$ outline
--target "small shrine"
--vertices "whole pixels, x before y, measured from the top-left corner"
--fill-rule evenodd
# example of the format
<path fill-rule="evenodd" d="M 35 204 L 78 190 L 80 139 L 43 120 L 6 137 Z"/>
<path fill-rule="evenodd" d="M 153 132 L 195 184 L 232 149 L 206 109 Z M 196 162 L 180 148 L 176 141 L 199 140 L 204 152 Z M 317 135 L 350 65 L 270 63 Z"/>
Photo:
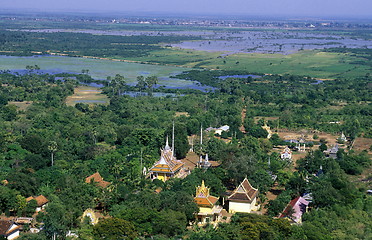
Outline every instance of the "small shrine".
<path fill-rule="evenodd" d="M 281 153 L 281 159 L 284 160 L 291 160 L 292 156 L 292 152 L 287 145 L 286 147 Z"/>
<path fill-rule="evenodd" d="M 209 162 L 208 154 L 207 153 L 204 159 L 203 158 L 201 154 L 200 157 L 198 164 L 197 162 L 197 164 L 199 168 L 207 169 L 212 166 L 211 162 Z"/>

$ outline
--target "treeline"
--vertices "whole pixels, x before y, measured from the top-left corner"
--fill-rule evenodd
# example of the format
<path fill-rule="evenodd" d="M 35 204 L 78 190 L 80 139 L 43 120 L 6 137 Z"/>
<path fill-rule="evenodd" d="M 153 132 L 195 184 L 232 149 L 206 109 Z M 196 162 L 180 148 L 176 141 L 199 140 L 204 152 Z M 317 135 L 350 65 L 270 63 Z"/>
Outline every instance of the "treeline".
<path fill-rule="evenodd" d="M 179 36 L 161 36 L 163 35 L 153 36 L 142 35 L 136 36 L 95 35 L 86 33 L 72 33 L 66 32 L 44 33 L 31 32 L 7 31 L 0 31 L 0 53 L 16 56 L 27 56 L 48 54 L 54 52 L 66 54 L 69 56 L 89 56 L 109 58 L 141 57 L 146 55 L 152 51 L 161 49 L 160 43 L 171 43 L 188 40 L 196 40 L 200 39 L 199 37 Z"/>

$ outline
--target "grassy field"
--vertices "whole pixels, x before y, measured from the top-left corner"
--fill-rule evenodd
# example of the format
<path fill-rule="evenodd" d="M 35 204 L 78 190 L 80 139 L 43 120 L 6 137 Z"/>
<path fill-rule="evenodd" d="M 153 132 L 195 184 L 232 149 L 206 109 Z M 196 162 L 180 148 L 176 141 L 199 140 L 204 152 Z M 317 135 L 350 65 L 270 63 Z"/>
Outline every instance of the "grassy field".
<path fill-rule="evenodd" d="M 234 54 L 226 56 L 222 58 L 221 53 L 215 52 L 205 52 L 189 50 L 167 49 L 166 50 L 157 52 L 150 56 L 142 59 L 134 59 L 152 62 L 157 62 L 190 67 L 199 67 L 211 69 L 238 70 L 269 74 L 289 74 L 302 75 L 325 79 L 334 79 L 339 77 L 346 78 L 364 76 L 372 71 L 368 65 L 355 64 L 351 63 L 362 59 L 346 53 L 336 53 L 317 51 L 303 51 L 293 54 L 288 55 L 274 54 L 261 54 L 257 53 L 245 54 Z"/>
<path fill-rule="evenodd" d="M 109 100 L 107 96 L 102 94 L 101 95 L 101 90 L 97 88 L 85 86 L 80 86 L 76 88 L 75 87 L 74 93 L 72 96 L 68 96 L 66 100 L 66 105 L 70 106 L 74 106 L 77 103 L 83 103 L 91 105 L 98 104 L 108 104 Z"/>

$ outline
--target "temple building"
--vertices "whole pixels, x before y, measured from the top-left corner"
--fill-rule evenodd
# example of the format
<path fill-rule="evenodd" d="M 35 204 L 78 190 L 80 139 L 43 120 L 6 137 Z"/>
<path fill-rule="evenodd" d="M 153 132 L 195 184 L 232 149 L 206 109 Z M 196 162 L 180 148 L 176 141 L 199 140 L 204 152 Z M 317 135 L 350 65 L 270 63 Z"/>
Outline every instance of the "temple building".
<path fill-rule="evenodd" d="M 160 158 L 149 170 L 149 171 L 148 175 L 151 180 L 158 179 L 164 181 L 164 182 L 174 177 L 180 177 L 184 175 L 183 166 L 184 165 L 182 161 L 176 159 L 174 155 L 174 149 L 171 149 L 168 143 L 168 137 L 166 141 L 166 145 L 163 150 L 162 148 L 161 150 L 161 154 Z"/>
<path fill-rule="evenodd" d="M 218 197 L 211 196 L 209 193 L 210 189 L 209 188 L 205 186 L 204 180 L 203 179 L 201 186 L 196 187 L 196 195 L 194 198 L 195 203 L 196 203 L 199 208 L 199 212 L 197 214 L 197 221 L 199 225 L 203 225 L 207 223 L 216 223 L 222 220 L 222 211 L 223 210 L 222 206 L 216 205 L 217 201 L 218 201 Z"/>
<path fill-rule="evenodd" d="M 308 201 L 303 198 L 299 196 L 299 197 L 296 198 L 290 201 L 290 202 L 286 207 L 282 213 L 280 214 L 279 218 L 286 218 L 292 222 L 293 223 L 297 224 L 301 224 L 302 222 L 302 216 L 307 210 L 309 203 Z"/>
<path fill-rule="evenodd" d="M 256 205 L 258 192 L 258 189 L 252 187 L 246 177 L 241 184 L 235 189 L 231 195 L 227 197 L 229 209 L 229 213 L 237 213 L 235 212 L 249 213 L 252 211 L 256 211 L 257 209 Z"/>

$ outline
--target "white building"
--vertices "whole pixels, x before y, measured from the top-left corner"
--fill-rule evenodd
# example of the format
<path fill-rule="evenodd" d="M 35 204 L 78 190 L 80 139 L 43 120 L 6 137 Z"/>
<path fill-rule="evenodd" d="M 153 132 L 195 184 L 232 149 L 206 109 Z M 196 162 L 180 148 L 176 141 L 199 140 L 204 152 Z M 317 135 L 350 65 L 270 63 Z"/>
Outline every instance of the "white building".
<path fill-rule="evenodd" d="M 257 210 L 256 203 L 257 201 L 258 189 L 252 187 L 246 177 L 241 184 L 235 189 L 231 195 L 227 198 L 228 202 L 229 209 L 229 213 L 241 212 L 246 213 Z"/>
<path fill-rule="evenodd" d="M 0 220 L 0 236 L 2 236 L 6 238 L 8 240 L 12 240 L 17 238 L 18 237 L 19 237 L 20 226 L 15 223 L 11 221 L 4 220 Z"/>

